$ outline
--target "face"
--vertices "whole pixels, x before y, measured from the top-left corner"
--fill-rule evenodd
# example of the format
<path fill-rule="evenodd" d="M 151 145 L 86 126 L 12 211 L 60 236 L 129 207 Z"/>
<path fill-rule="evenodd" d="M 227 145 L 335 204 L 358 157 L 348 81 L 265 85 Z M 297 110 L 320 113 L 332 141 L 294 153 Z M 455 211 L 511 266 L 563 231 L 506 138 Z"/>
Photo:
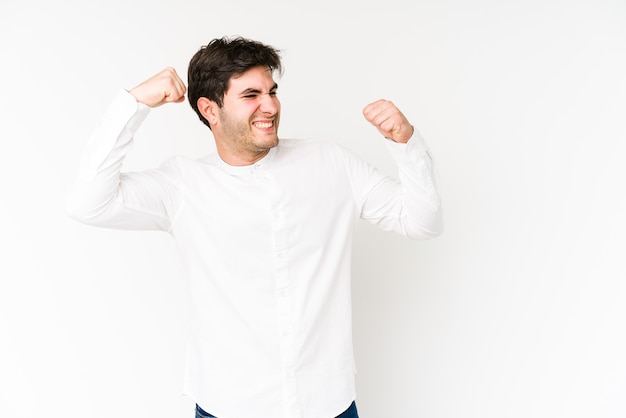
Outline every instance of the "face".
<path fill-rule="evenodd" d="M 280 114 L 280 102 L 277 96 L 277 85 L 268 69 L 264 67 L 253 67 L 240 76 L 230 80 L 229 86 L 224 96 L 223 105 L 215 114 L 216 120 L 212 125 L 212 129 L 218 150 L 223 160 L 232 165 L 246 165 L 251 164 L 265 156 L 271 148 L 276 146 L 279 141 L 277 133 Z"/>

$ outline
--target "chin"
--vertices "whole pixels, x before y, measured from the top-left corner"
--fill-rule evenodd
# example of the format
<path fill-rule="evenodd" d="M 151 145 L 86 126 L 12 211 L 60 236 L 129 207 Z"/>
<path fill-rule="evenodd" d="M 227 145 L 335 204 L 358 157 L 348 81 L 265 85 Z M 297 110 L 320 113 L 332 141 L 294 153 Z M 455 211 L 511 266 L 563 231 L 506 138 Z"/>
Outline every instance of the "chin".
<path fill-rule="evenodd" d="M 279 142 L 279 139 L 276 137 L 272 139 L 268 139 L 259 143 L 258 146 L 261 149 L 269 149 L 277 146 Z"/>

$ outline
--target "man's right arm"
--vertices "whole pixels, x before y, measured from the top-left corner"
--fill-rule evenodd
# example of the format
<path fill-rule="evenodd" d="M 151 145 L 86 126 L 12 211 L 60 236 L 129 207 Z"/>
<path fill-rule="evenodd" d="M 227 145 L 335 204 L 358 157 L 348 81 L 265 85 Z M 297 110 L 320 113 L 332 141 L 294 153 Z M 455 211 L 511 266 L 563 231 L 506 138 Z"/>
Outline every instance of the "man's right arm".
<path fill-rule="evenodd" d="M 169 229 L 169 220 L 168 211 L 172 206 L 168 199 L 169 176 L 168 167 L 137 173 L 120 173 L 123 161 L 132 144 L 134 134 L 149 112 L 150 108 L 170 102 L 178 103 L 184 101 L 185 86 L 173 69 L 165 69 L 128 92 L 124 90 L 119 93 L 92 134 L 82 155 L 79 173 L 67 199 L 67 211 L 72 218 L 87 224 L 112 228 L 135 229 Z"/>

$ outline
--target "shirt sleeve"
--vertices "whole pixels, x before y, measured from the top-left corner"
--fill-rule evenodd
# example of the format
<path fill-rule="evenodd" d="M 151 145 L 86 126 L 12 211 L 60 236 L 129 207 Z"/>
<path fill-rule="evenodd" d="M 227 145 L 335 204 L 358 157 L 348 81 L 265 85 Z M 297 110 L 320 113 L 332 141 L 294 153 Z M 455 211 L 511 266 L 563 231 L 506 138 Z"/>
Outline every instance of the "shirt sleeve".
<path fill-rule="evenodd" d="M 88 141 L 82 154 L 79 172 L 75 182 L 70 189 L 66 202 L 68 214 L 73 218 L 86 224 L 110 228 L 150 230 L 169 230 L 171 215 L 174 210 L 177 169 L 172 159 L 158 169 L 131 173 L 122 173 L 121 169 L 126 155 L 132 147 L 134 134 L 149 113 L 150 108 L 138 102 L 125 90 L 121 90 L 114 99 Z"/>
<path fill-rule="evenodd" d="M 395 232 L 412 239 L 426 239 L 436 237 L 443 232 L 443 215 L 437 169 L 424 140 L 417 130 L 406 145 L 387 140 L 387 147 L 398 168 L 398 178 L 386 177 L 372 167 L 357 168 L 357 177 L 362 177 L 359 181 L 362 186 L 359 191 L 360 217 L 384 230 Z"/>

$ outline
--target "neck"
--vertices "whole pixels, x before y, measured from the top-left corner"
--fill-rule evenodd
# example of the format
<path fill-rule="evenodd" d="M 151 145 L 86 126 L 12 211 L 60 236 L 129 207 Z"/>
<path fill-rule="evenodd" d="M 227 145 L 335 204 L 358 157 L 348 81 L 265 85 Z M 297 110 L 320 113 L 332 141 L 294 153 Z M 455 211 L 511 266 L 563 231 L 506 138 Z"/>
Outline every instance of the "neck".
<path fill-rule="evenodd" d="M 270 149 L 265 149 L 254 152 L 240 152 L 234 151 L 217 146 L 217 150 L 218 154 L 223 161 L 229 165 L 234 166 L 247 166 L 252 165 L 260 160 L 264 157 L 269 153 Z"/>

